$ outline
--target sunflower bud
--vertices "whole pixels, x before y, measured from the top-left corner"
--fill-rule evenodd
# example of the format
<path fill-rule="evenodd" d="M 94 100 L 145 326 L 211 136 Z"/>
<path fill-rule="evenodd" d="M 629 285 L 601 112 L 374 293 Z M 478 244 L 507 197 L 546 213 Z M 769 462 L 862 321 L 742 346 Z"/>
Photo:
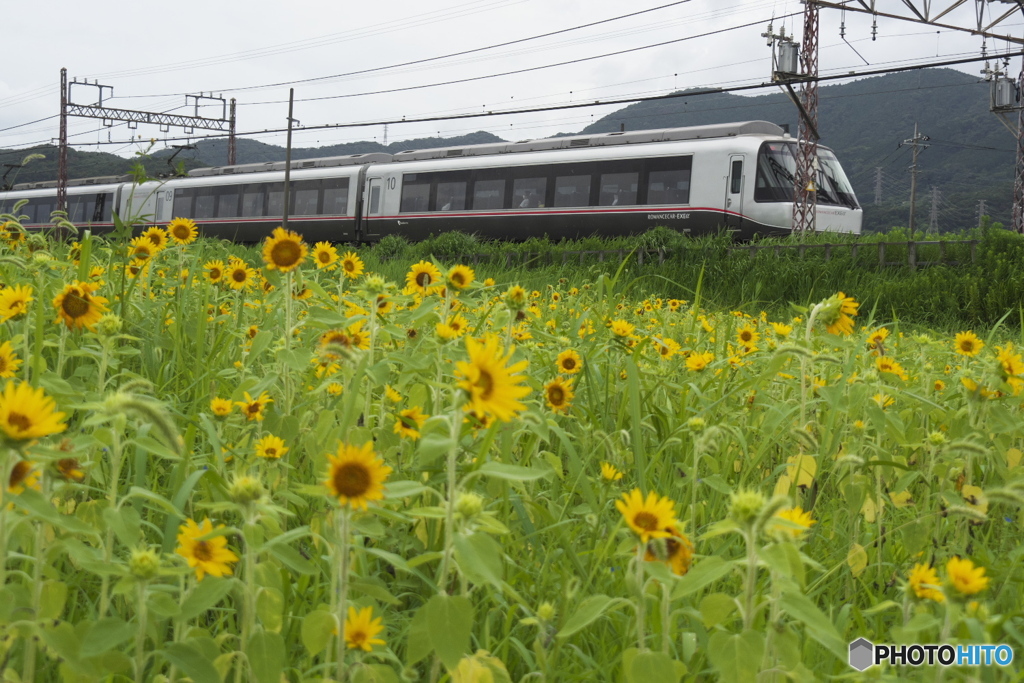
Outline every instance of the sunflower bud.
<path fill-rule="evenodd" d="M 940 447 L 947 443 L 948 439 L 942 432 L 938 431 L 933 431 L 928 435 L 927 439 L 929 444 L 935 447 Z"/>
<path fill-rule="evenodd" d="M 387 282 L 385 278 L 378 274 L 373 274 L 366 277 L 363 284 L 367 292 L 373 295 L 378 295 L 384 293 L 387 287 Z"/>
<path fill-rule="evenodd" d="M 108 337 L 113 336 L 121 332 L 123 326 L 123 322 L 119 315 L 111 313 L 106 313 L 97 321 L 96 330 L 101 336 Z"/>
<path fill-rule="evenodd" d="M 136 549 L 132 551 L 128 563 L 129 569 L 132 575 L 141 580 L 149 580 L 156 576 L 160 568 L 160 556 L 156 551 L 147 548 L 145 549 Z"/>
<path fill-rule="evenodd" d="M 764 495 L 757 491 L 749 490 L 742 490 L 732 494 L 729 513 L 730 518 L 743 527 L 749 527 L 755 523 L 766 503 Z"/>
<path fill-rule="evenodd" d="M 687 429 L 694 432 L 699 432 L 704 430 L 706 423 L 704 419 L 700 417 L 691 417 L 687 422 Z"/>
<path fill-rule="evenodd" d="M 251 476 L 243 475 L 235 478 L 230 485 L 228 493 L 232 501 L 241 505 L 247 505 L 261 499 L 266 493 L 262 483 L 256 478 Z"/>
<path fill-rule="evenodd" d="M 536 615 L 539 620 L 545 622 L 549 622 L 553 620 L 556 614 L 556 611 L 553 605 L 549 602 L 543 602 L 538 606 Z"/>
<path fill-rule="evenodd" d="M 480 496 L 474 493 L 461 493 L 456 500 L 455 508 L 458 515 L 463 519 L 467 521 L 471 520 L 482 513 L 484 505 L 483 500 Z"/>

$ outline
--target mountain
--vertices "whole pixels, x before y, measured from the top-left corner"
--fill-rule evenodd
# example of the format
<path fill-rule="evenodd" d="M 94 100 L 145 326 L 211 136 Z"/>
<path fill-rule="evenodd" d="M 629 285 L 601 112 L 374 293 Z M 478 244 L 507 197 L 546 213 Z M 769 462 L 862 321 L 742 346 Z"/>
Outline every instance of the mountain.
<path fill-rule="evenodd" d="M 865 229 L 869 230 L 907 224 L 909 213 L 911 147 L 900 144 L 913 136 L 915 122 L 921 134 L 930 138 L 920 153 L 916 221 L 922 230 L 934 219 L 938 230 L 956 230 L 976 224 L 979 201 L 984 200 L 987 214 L 1004 223 L 1009 222 L 1014 164 L 1014 138 L 989 109 L 989 84 L 975 77 L 950 69 L 928 69 L 869 78 L 846 83 L 819 87 L 819 130 L 822 144 L 835 151 L 865 209 Z M 797 132 L 798 112 L 786 93 L 777 92 L 755 96 L 742 96 L 724 92 L 690 96 L 684 91 L 676 98 L 638 103 L 609 114 L 582 130 L 581 134 L 674 127 L 749 120 L 770 120 Z M 455 138 L 428 138 L 400 141 L 386 146 L 370 141 L 292 150 L 293 159 L 497 142 L 501 139 L 483 131 Z M 130 161 L 106 153 L 69 151 L 70 177 L 126 173 Z M 176 158 L 188 169 L 226 164 L 226 140 L 206 140 L 197 142 L 195 150 L 182 150 Z M 238 140 L 237 163 L 249 163 L 284 160 L 284 148 L 252 140 Z M 48 157 L 19 170 L 16 182 L 56 178 L 56 149 L 49 145 L 37 150 Z M 168 173 L 171 150 L 160 150 L 144 161 L 150 174 Z M 32 149 L 0 153 L 0 163 L 16 163 Z"/>

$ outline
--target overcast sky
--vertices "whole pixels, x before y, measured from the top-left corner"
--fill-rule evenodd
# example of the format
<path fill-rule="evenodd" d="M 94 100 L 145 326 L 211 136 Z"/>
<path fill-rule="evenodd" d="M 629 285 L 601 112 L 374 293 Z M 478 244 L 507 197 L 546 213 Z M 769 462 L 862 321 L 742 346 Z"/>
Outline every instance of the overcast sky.
<path fill-rule="evenodd" d="M 22 147 L 55 139 L 58 135 L 59 69 L 66 65 L 70 78 L 96 80 L 115 89 L 106 106 L 141 110 L 195 113 L 183 95 L 201 91 L 236 98 L 239 133 L 285 127 L 289 81 L 320 79 L 295 84 L 295 115 L 302 125 L 366 122 L 662 94 L 685 88 L 766 82 L 770 71 L 770 51 L 761 35 L 774 15 L 774 28 L 800 35 L 803 6 L 798 0 L 691 0 L 630 17 L 521 43 L 406 67 L 380 68 L 495 45 L 667 5 L 671 0 L 628 2 L 601 0 L 397 0 L 375 3 L 317 0 L 227 2 L 180 0 L 171 5 L 69 0 L 9 4 L 5 45 L 7 67 L 0 71 L 0 130 L 51 116 L 55 118 L 0 133 L 0 148 Z M 821 9 L 820 68 L 821 75 L 980 54 L 981 38 L 907 22 L 879 19 L 877 40 L 871 38 L 871 16 Z M 484 129 L 510 141 L 577 131 L 618 106 L 388 126 L 388 142 L 433 135 L 452 136 Z M 69 119 L 70 140 L 78 149 L 130 154 L 139 146 L 123 143 L 135 135 L 145 138 L 183 135 L 179 128 L 165 134 L 153 125 L 129 131 L 123 123 L 105 130 L 97 119 Z M 293 145 L 301 147 L 383 138 L 382 125 L 361 128 L 296 132 Z M 486 77 L 666 42 L 672 44 L 511 75 Z M 970 26 L 974 3 L 967 3 L 942 21 Z M 97 88 L 74 85 L 71 97 L 81 105 L 96 102 Z M 1020 35 L 1024 24 L 1015 16 L 998 29 Z M 880 11 L 894 11 L 903 6 L 899 0 L 877 0 Z M 283 146 L 285 134 L 262 134 L 254 138 Z M 219 117 L 220 104 L 199 110 L 202 116 Z M 966 64 L 959 69 L 976 76 L 982 64 Z M 434 87 L 416 87 L 462 79 L 478 80 Z M 847 45 L 840 36 L 840 23 L 845 20 Z M 994 2 L 992 11 L 1002 11 L 1007 5 Z M 1007 45 L 988 41 L 990 51 Z M 122 144 L 93 146 L 108 139 Z"/>

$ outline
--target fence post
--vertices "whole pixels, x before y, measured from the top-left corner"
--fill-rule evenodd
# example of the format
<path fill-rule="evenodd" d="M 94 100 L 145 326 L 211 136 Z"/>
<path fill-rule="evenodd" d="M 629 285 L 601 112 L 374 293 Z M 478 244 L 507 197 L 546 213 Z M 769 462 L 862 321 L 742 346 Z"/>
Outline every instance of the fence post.
<path fill-rule="evenodd" d="M 824 259 L 826 262 L 830 260 L 831 256 L 832 248 L 833 244 L 824 244 Z"/>
<path fill-rule="evenodd" d="M 856 263 L 859 245 L 853 242 L 851 252 L 851 260 Z"/>
<path fill-rule="evenodd" d="M 946 257 L 946 245 L 945 241 L 940 239 L 939 244 L 940 250 L 939 248 L 940 254 L 939 259 L 940 263 L 945 263 Z"/>
<path fill-rule="evenodd" d="M 663 247 L 658 247 L 658 261 L 659 265 L 663 265 L 665 260 L 665 251 Z"/>
<path fill-rule="evenodd" d="M 884 268 L 886 264 L 885 257 L 885 252 L 886 242 L 879 242 L 878 245 L 879 249 L 878 250 L 879 268 Z"/>
<path fill-rule="evenodd" d="M 917 261 L 917 242 L 908 242 L 908 264 L 912 272 L 916 271 Z"/>
<path fill-rule="evenodd" d="M 977 240 L 970 240 L 971 254 L 971 259 L 972 263 L 976 263 L 976 249 L 978 242 Z"/>
<path fill-rule="evenodd" d="M 642 266 L 644 262 L 644 256 L 646 252 L 646 249 L 641 249 L 637 251 L 638 265 Z"/>

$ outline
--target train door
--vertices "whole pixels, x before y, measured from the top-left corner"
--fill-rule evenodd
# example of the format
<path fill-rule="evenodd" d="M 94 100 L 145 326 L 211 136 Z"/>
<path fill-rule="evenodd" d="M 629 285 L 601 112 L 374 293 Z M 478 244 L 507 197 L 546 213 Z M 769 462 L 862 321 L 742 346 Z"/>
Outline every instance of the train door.
<path fill-rule="evenodd" d="M 365 206 L 363 239 L 377 239 L 381 236 L 380 219 L 383 214 L 383 199 L 384 179 L 380 177 L 367 177 Z"/>
<path fill-rule="evenodd" d="M 724 216 L 726 226 L 731 229 L 740 229 L 743 213 L 744 155 L 735 154 L 729 156 L 729 166 L 726 182 L 725 209 Z"/>

